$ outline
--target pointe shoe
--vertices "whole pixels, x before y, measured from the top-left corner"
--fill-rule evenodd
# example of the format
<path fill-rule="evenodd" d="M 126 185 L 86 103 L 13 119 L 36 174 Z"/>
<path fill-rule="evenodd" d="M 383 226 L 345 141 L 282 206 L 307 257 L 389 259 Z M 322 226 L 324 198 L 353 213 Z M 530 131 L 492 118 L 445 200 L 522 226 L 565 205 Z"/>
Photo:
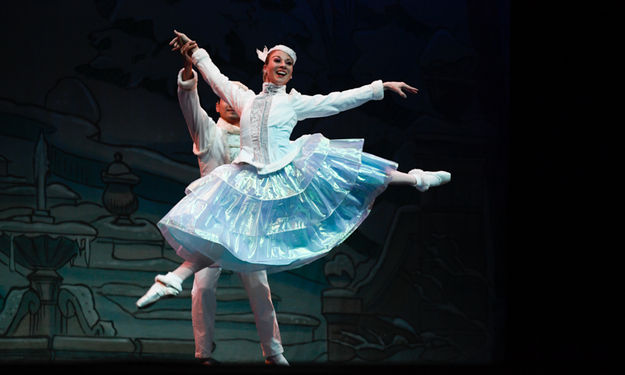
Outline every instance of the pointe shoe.
<path fill-rule="evenodd" d="M 157 275 L 155 278 L 155 282 L 146 293 L 146 294 L 136 301 L 137 308 L 142 308 L 152 304 L 164 297 L 178 295 L 182 290 L 182 280 L 171 272 L 166 275 Z"/>
<path fill-rule="evenodd" d="M 270 356 L 265 359 L 265 364 L 269 365 L 273 365 L 290 366 L 290 365 L 284 356 L 281 353 L 276 355 Z"/>
<path fill-rule="evenodd" d="M 414 185 L 416 189 L 422 192 L 427 191 L 430 187 L 439 186 L 448 183 L 451 179 L 451 173 L 444 171 L 438 171 L 432 172 L 428 171 L 424 171 L 420 169 L 413 169 L 407 173 L 415 177 L 416 181 Z"/>

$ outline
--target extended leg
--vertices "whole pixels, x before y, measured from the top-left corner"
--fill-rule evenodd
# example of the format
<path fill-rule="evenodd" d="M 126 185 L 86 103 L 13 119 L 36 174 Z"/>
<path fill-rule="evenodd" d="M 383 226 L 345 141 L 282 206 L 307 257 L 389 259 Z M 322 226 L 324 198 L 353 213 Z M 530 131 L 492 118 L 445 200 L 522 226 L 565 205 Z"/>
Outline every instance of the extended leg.
<path fill-rule="evenodd" d="M 451 173 L 444 171 L 434 171 L 436 172 L 425 171 L 418 169 L 412 169 L 409 173 L 405 173 L 394 170 L 390 172 L 391 179 L 390 184 L 403 185 L 408 185 L 416 187 L 419 191 L 423 192 L 427 190 L 431 187 L 438 186 L 448 183 L 451 179 Z"/>

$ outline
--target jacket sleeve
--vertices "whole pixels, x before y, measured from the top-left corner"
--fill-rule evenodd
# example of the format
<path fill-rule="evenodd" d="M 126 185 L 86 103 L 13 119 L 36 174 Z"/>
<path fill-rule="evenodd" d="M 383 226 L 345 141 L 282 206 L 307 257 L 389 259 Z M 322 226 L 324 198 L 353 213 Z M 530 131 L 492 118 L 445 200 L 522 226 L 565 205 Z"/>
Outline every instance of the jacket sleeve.
<path fill-rule="evenodd" d="M 178 91 L 177 89 L 179 103 L 186 123 L 193 142 L 193 152 L 197 155 L 208 152 L 215 158 L 218 158 L 226 152 L 223 143 L 218 140 L 219 135 L 216 124 L 201 106 L 197 90 L 197 73 L 193 70 L 193 77 L 186 81 L 182 79 L 183 68 L 178 72 Z"/>
<path fill-rule="evenodd" d="M 212 61 L 206 50 L 199 48 L 192 55 L 193 62 L 206 82 L 210 85 L 215 94 L 228 102 L 240 116 L 246 102 L 255 96 L 254 91 L 244 89 L 230 81 L 226 76 L 222 74 Z"/>
<path fill-rule="evenodd" d="M 311 96 L 307 95 L 303 95 L 292 89 L 290 94 L 294 109 L 300 121 L 307 118 L 324 117 L 334 115 L 343 111 L 357 107 L 371 100 L 381 100 L 384 96 L 383 82 L 378 80 L 361 87 L 339 92 L 334 92 L 327 95 L 317 95 Z"/>

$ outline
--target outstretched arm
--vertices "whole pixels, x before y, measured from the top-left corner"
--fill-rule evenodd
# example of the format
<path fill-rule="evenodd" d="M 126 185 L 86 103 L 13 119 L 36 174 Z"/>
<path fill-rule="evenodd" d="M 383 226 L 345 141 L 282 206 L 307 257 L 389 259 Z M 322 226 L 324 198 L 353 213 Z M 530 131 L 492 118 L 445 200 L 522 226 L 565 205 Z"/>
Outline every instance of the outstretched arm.
<path fill-rule="evenodd" d="M 292 95 L 294 107 L 300 121 L 306 118 L 324 117 L 336 114 L 343 111 L 357 107 L 371 100 L 380 100 L 384 98 L 384 91 L 389 90 L 395 92 L 406 99 L 407 96 L 404 90 L 409 93 L 417 93 L 419 90 L 402 82 L 384 82 L 377 80 L 368 85 L 344 91 L 334 92 L 327 95 L 317 95 L 311 96 L 298 94 Z"/>
<path fill-rule="evenodd" d="M 197 74 L 191 69 L 189 69 L 190 78 L 185 78 L 186 66 L 178 74 L 178 98 L 181 110 L 193 142 L 193 148 L 194 154 L 199 155 L 206 152 L 210 153 L 215 162 L 226 160 L 225 156 L 227 151 L 218 136 L 216 124 L 201 106 L 197 90 Z M 209 168 L 214 168 L 214 165 Z"/>
<path fill-rule="evenodd" d="M 216 124 L 201 106 L 197 90 L 197 83 L 198 79 L 197 74 L 193 69 L 193 63 L 189 51 L 197 49 L 197 44 L 184 36 L 184 34 L 179 33 L 181 37 L 174 38 L 170 44 L 174 45 L 173 50 L 179 49 L 184 59 L 184 67 L 180 71 L 178 77 L 178 98 L 181 109 L 193 141 L 194 153 L 198 155 L 208 152 L 212 156 L 208 158 L 203 158 L 202 162 L 207 164 L 200 164 L 203 173 L 214 168 L 228 160 L 227 151 L 219 138 Z M 180 46 L 181 41 L 185 42 Z"/>
<path fill-rule="evenodd" d="M 193 63 L 197 68 L 206 82 L 209 84 L 216 95 L 225 100 L 240 114 L 243 108 L 245 101 L 255 94 L 251 91 L 245 90 L 233 83 L 224 75 L 219 70 L 214 64 L 205 50 L 197 46 L 197 43 L 184 34 L 174 30 L 176 36 L 169 42 L 172 47 L 172 51 L 179 50 L 184 57 L 186 61 Z"/>

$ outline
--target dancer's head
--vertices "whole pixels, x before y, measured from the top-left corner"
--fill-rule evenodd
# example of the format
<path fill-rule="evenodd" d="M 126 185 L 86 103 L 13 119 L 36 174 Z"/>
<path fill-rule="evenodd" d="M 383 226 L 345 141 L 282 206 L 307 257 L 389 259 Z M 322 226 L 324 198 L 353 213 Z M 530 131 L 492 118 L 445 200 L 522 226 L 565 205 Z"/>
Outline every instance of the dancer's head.
<path fill-rule="evenodd" d="M 269 82 L 278 85 L 284 85 L 292 78 L 293 72 L 293 67 L 297 59 L 295 52 L 289 47 L 282 45 L 277 45 L 269 49 L 265 48 L 262 52 L 257 49 L 257 55 L 264 63 L 262 71 L 263 73 L 263 82 Z"/>
<path fill-rule="evenodd" d="M 238 114 L 225 100 L 220 98 L 216 105 L 216 110 L 224 120 L 232 125 L 239 126 L 240 118 Z M 249 90 L 246 86 L 240 82 L 236 81 L 232 81 L 233 83 L 246 90 Z"/>

